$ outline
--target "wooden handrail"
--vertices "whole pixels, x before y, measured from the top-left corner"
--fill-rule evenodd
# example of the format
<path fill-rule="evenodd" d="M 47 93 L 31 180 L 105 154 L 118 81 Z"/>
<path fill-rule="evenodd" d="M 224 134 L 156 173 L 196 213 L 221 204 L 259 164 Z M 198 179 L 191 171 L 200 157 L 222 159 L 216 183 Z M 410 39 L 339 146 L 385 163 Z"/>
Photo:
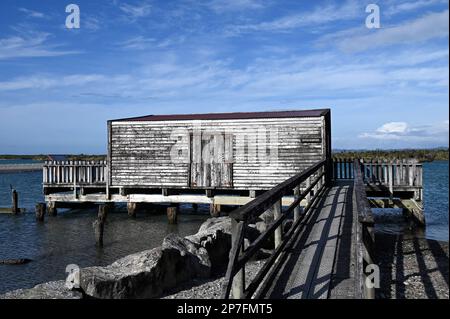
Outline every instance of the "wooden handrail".
<path fill-rule="evenodd" d="M 356 242 L 357 246 L 357 270 L 360 283 L 359 285 L 361 297 L 367 299 L 375 299 L 375 290 L 371 287 L 367 287 L 366 282 L 366 267 L 371 264 L 374 264 L 373 252 L 375 239 L 374 238 L 374 218 L 367 196 L 362 171 L 363 167 L 359 160 L 354 160 L 354 184 L 353 189 L 358 217 L 358 221 L 356 229 L 356 234 L 357 238 Z"/>
<path fill-rule="evenodd" d="M 327 165 L 328 161 L 324 160 L 317 163 L 303 172 L 298 174 L 279 184 L 272 189 L 264 193 L 245 205 L 229 214 L 232 219 L 232 246 L 229 257 L 229 261 L 222 293 L 223 298 L 228 299 L 233 286 L 237 287 L 233 293 L 233 297 L 238 298 L 251 298 L 260 286 L 272 266 L 277 260 L 298 227 L 326 186 Z M 258 273 L 252 282 L 245 289 L 245 280 L 243 275 L 245 270 L 245 265 L 258 251 L 265 243 L 272 234 L 277 233 L 282 237 L 282 222 L 300 205 L 301 201 L 306 198 L 310 200 L 305 207 L 302 214 L 295 218 L 294 223 L 281 242 L 275 243 L 275 251 Z M 296 195 L 293 203 L 273 221 L 273 223 L 252 243 L 248 247 L 244 249 L 245 228 L 248 222 L 259 216 L 264 212 L 269 209 L 276 206 L 281 207 L 281 198 L 299 187 L 299 185 L 307 180 L 307 187 L 301 192 Z M 314 190 L 314 195 L 311 199 L 310 193 Z M 313 176 L 316 178 L 311 182 Z"/>
<path fill-rule="evenodd" d="M 250 217 L 257 217 L 271 207 L 279 199 L 293 190 L 297 186 L 303 182 L 320 168 L 324 166 L 327 162 L 326 160 L 322 160 L 303 172 L 296 175 L 279 184 L 270 190 L 265 192 L 252 201 L 230 213 L 229 216 L 234 219 L 240 221 L 246 220 Z"/>
<path fill-rule="evenodd" d="M 365 185 L 362 174 L 362 169 L 361 164 L 358 160 L 354 160 L 354 189 L 356 197 L 355 199 L 358 212 L 358 220 L 361 222 L 373 223 L 373 216 L 372 212 L 367 196 L 365 189 Z"/>

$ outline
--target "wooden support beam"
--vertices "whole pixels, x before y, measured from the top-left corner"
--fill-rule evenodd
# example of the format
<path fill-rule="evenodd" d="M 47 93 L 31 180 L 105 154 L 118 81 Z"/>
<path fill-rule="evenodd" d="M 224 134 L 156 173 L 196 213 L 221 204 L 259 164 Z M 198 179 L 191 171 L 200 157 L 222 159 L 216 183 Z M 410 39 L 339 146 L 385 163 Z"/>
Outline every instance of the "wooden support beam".
<path fill-rule="evenodd" d="M 46 204 L 44 203 L 37 203 L 35 207 L 36 220 L 41 222 L 45 221 L 44 220 L 46 209 Z"/>
<path fill-rule="evenodd" d="M 175 205 L 167 207 L 167 211 L 168 223 L 171 224 L 177 224 L 177 217 L 179 208 L 178 205 Z"/>
<path fill-rule="evenodd" d="M 214 196 L 214 193 L 212 189 L 207 189 L 206 188 L 205 193 L 208 198 L 210 198 Z"/>
<path fill-rule="evenodd" d="M 405 215 L 410 218 L 419 226 L 425 226 L 426 224 L 425 217 L 422 205 L 418 202 L 413 199 L 407 199 L 405 200 L 394 200 L 395 205 L 402 208 Z"/>

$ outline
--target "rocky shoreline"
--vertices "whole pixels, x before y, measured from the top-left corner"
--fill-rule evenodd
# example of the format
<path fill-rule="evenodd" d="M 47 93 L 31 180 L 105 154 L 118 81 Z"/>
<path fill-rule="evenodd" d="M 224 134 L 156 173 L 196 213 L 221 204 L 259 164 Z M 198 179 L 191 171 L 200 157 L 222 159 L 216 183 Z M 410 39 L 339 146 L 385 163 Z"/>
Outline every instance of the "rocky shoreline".
<path fill-rule="evenodd" d="M 378 289 L 377 298 L 384 299 L 449 299 L 449 243 L 416 237 L 412 235 L 393 235 L 377 233 L 375 240 L 375 247 L 377 262 L 380 268 L 380 289 Z"/>

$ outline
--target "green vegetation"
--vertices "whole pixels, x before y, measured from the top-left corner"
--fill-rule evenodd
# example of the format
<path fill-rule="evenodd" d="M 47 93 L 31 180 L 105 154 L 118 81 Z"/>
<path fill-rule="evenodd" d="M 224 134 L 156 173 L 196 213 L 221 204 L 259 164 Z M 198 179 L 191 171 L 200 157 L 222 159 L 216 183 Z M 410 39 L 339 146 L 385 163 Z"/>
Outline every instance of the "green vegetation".
<path fill-rule="evenodd" d="M 429 162 L 437 160 L 449 160 L 449 148 L 437 148 L 435 149 L 410 149 L 388 150 L 337 150 L 333 151 L 333 157 L 342 159 L 349 158 L 363 158 L 368 160 L 375 159 L 402 159 L 415 158 L 422 162 Z M 47 155 L 39 154 L 41 155 L 0 155 L 0 160 L 3 159 L 12 160 L 25 159 L 42 161 L 48 159 Z M 107 155 L 70 154 L 72 155 L 67 155 L 68 160 L 105 160 Z"/>
<path fill-rule="evenodd" d="M 0 155 L 0 160 L 22 160 L 20 159 L 33 160 L 40 161 L 49 160 L 48 155 L 38 154 L 40 155 L 19 155 L 8 154 L 4 155 Z M 104 160 L 106 159 L 106 155 L 98 155 L 76 154 L 72 154 L 70 155 L 66 155 L 69 161 L 70 160 Z"/>
<path fill-rule="evenodd" d="M 410 149 L 388 150 L 337 150 L 333 151 L 333 157 L 342 159 L 349 158 L 361 158 L 369 160 L 376 159 L 385 159 L 389 160 L 394 159 L 404 159 L 413 158 L 417 159 L 421 162 L 429 162 L 437 160 L 449 160 L 449 148 L 438 148 L 436 149 Z"/>

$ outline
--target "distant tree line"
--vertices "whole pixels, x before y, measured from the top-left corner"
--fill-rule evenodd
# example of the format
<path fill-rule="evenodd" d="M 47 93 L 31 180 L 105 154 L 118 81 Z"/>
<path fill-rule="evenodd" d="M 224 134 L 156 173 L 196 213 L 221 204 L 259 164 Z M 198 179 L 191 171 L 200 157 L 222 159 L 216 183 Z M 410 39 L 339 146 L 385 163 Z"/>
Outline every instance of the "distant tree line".
<path fill-rule="evenodd" d="M 449 160 L 449 148 L 440 148 L 438 149 L 410 149 L 388 150 L 337 150 L 333 151 L 333 157 L 341 159 L 350 158 L 361 158 L 369 160 L 376 159 L 386 159 L 388 160 L 413 158 L 418 160 L 421 162 L 431 162 L 437 160 Z"/>
<path fill-rule="evenodd" d="M 41 154 L 35 155 L 21 155 L 7 154 L 5 155 L 0 155 L 0 159 L 7 160 L 21 160 L 19 159 L 30 160 L 43 161 L 48 160 L 48 155 Z M 69 161 L 70 160 L 104 160 L 106 159 L 106 155 L 100 155 L 78 154 L 69 154 L 71 155 L 66 155 Z"/>
<path fill-rule="evenodd" d="M 402 159 L 415 158 L 422 162 L 429 162 L 437 160 L 449 160 L 449 148 L 440 148 L 438 149 L 410 149 L 388 150 L 333 150 L 333 157 L 342 159 L 357 158 L 361 158 L 369 160 L 374 159 L 385 159 L 389 160 L 394 159 Z M 43 161 L 48 159 L 48 155 L 41 154 L 37 155 L 16 155 L 9 154 L 5 155 L 0 155 L 0 159 L 7 159 L 12 160 L 23 159 Z M 68 160 L 105 160 L 107 155 L 70 154 L 72 155 L 67 155 Z"/>

